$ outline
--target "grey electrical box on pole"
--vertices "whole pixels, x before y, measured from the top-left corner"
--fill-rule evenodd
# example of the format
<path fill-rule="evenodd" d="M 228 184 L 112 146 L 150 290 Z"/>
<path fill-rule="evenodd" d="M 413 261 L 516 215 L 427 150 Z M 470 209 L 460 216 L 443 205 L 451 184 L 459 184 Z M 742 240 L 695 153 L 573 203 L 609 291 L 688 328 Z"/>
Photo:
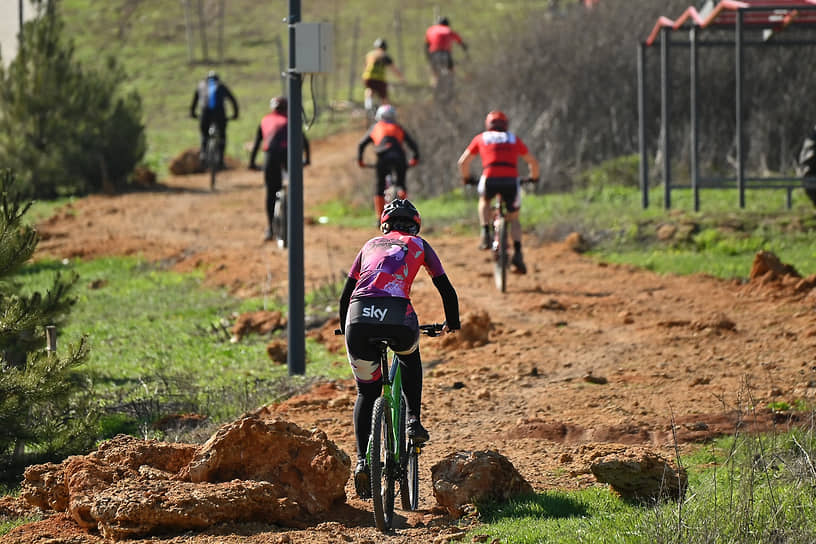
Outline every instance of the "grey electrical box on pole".
<path fill-rule="evenodd" d="M 287 362 L 290 375 L 305 375 L 305 290 L 304 283 L 303 174 L 302 77 L 302 73 L 318 73 L 331 70 L 332 30 L 331 25 L 324 23 L 300 23 L 301 12 L 299 0 L 289 0 L 289 14 L 287 21 L 289 29 L 288 112 L 288 144 L 287 157 L 289 169 L 288 233 L 289 239 L 288 255 L 289 273 L 289 288 L 288 349 Z"/>
<path fill-rule="evenodd" d="M 298 23 L 295 27 L 296 71 L 301 74 L 308 73 L 329 73 L 333 71 L 333 50 L 332 46 L 333 36 L 333 26 L 329 23 Z"/>

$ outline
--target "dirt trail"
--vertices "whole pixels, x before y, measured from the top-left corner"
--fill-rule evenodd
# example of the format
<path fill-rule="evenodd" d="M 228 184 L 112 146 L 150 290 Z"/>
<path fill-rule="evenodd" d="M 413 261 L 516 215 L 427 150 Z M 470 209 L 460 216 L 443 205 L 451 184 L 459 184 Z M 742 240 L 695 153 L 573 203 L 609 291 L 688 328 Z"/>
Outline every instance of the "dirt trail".
<path fill-rule="evenodd" d="M 466 348 L 430 338 L 422 343 L 425 368 L 424 419 L 433 439 L 424 450 L 420 511 L 400 518 L 395 542 L 429 542 L 450 522 L 432 507 L 429 466 L 456 449 L 495 449 L 508 457 L 537 490 L 594 485 L 582 462 L 600 442 L 648 444 L 670 452 L 672 417 L 683 446 L 713 433 L 733 431 L 736 409 L 815 397 L 816 386 L 816 292 L 796 293 L 791 289 L 716 280 L 705 276 L 682 277 L 660 276 L 626 266 L 606 265 L 577 254 L 562 244 L 539 244 L 529 236 L 525 244 L 529 274 L 511 276 L 508 291 L 503 297 L 493 289 L 489 257 L 476 249 L 477 238 L 452 235 L 428 220 L 435 232 L 429 236 L 457 290 L 463 314 L 486 312 L 493 325 L 487 345 Z M 167 179 L 168 191 L 82 199 L 42 227 L 39 254 L 63 257 L 138 254 L 180 270 L 204 269 L 209 284 L 225 286 L 238 295 L 286 292 L 286 254 L 260 241 L 264 229 L 263 186 L 258 172 L 236 171 L 224 174 L 217 193 L 210 193 L 203 175 Z M 357 500 L 349 484 L 349 503 L 318 527 L 297 532 L 252 525 L 220 527 L 197 536 L 167 538 L 165 542 L 380 542 L 370 524 L 369 505 Z M 325 385 L 272 410 L 304 426 L 318 426 L 348 452 L 353 452 L 351 413 L 355 386 L 351 381 Z M 351 167 L 358 135 L 349 134 L 314 143 L 314 165 L 305 171 L 306 197 L 310 203 L 355 189 L 368 193 L 368 178 Z M 344 273 L 362 243 L 376 232 L 348 229 L 307 221 L 305 282 L 308 288 Z M 442 319 L 441 305 L 429 279 L 419 275 L 413 299 L 423 322 Z M 770 425 L 772 418 L 764 411 L 750 417 L 759 425 Z"/>

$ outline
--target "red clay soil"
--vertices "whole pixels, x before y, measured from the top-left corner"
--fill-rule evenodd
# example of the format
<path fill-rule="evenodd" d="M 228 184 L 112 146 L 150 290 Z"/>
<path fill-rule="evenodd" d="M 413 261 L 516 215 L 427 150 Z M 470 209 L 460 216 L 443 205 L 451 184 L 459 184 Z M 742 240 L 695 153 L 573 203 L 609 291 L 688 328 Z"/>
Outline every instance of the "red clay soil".
<path fill-rule="evenodd" d="M 737 424 L 764 429 L 789 426 L 789 420 L 764 410 L 748 411 L 775 401 L 812 400 L 816 392 L 816 291 L 797 292 L 789 283 L 724 281 L 700 275 L 687 277 L 661 276 L 631 267 L 600 263 L 557 243 L 541 243 L 526 237 L 527 276 L 512 275 L 506 295 L 493 288 L 490 257 L 477 249 L 477 238 L 457 236 L 428 220 L 423 231 L 437 250 L 458 293 L 463 314 L 491 321 L 488 343 L 482 345 L 466 335 L 422 340 L 425 375 L 423 415 L 432 437 L 422 456 L 420 511 L 399 513 L 394 542 L 428 542 L 451 531 L 451 521 L 435 508 L 429 484 L 431 465 L 453 451 L 494 449 L 507 456 L 536 490 L 597 485 L 583 461 L 606 442 L 649 445 L 673 457 L 673 434 L 685 449 L 716 434 L 733 432 Z M 225 172 L 213 194 L 204 175 L 165 179 L 166 191 L 81 199 L 41 226 L 40 256 L 95 258 L 106 255 L 138 255 L 180 271 L 203 269 L 208 285 L 224 286 L 239 296 L 267 293 L 286 296 L 286 254 L 261 240 L 265 224 L 261 174 L 242 170 Z M 298 531 L 253 524 L 218 526 L 204 533 L 160 537 L 149 542 L 252 542 L 381 542 L 381 537 L 371 526 L 370 504 L 357 500 L 349 482 L 347 503 L 314 527 Z M 353 454 L 352 408 L 355 384 L 349 380 L 316 387 L 312 393 L 266 409 L 307 427 L 319 426 L 347 452 Z M 314 164 L 305 173 L 307 203 L 369 192 L 371 171 L 360 173 L 352 164 L 357 134 L 314 143 Z M 305 281 L 308 290 L 345 272 L 362 243 L 377 232 L 337 227 L 307 220 Z M 440 298 L 423 272 L 415 282 L 414 301 L 423 322 L 443 320 Z M 66 535 L 60 518 L 25 527 L 30 539 L 16 532 L 5 537 L 14 542 L 44 542 L 47 535 Z M 77 542 L 94 542 L 99 536 L 87 535 Z"/>

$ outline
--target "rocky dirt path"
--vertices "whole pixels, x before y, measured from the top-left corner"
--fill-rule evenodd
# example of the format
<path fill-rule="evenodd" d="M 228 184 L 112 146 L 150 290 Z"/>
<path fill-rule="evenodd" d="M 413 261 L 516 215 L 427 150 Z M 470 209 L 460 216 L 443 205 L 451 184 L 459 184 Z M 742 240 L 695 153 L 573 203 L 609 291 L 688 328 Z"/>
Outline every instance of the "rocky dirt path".
<path fill-rule="evenodd" d="M 527 276 L 511 276 L 507 294 L 499 295 L 492 286 L 489 258 L 476 249 L 476 237 L 455 236 L 429 221 L 429 239 L 441 256 L 457 292 L 467 322 L 491 324 L 486 344 L 465 334 L 422 342 L 426 374 L 423 412 L 433 439 L 424 450 L 420 512 L 400 512 L 396 534 L 388 542 L 428 542 L 450 530 L 451 521 L 435 508 L 429 485 L 431 465 L 453 451 L 495 449 L 507 456 L 537 490 L 596 485 L 584 462 L 593 450 L 608 442 L 645 445 L 672 454 L 672 418 L 682 449 L 712 434 L 733 431 L 738 410 L 766 406 L 768 402 L 813 398 L 816 390 L 816 290 L 796 291 L 791 284 L 738 283 L 701 276 L 683 277 L 661 276 L 629 267 L 599 263 L 560 243 L 544 244 L 526 238 Z M 226 173 L 217 193 L 209 193 L 204 176 L 170 178 L 166 191 L 82 199 L 40 227 L 43 238 L 38 254 L 63 257 L 137 254 L 179 270 L 204 269 L 208 284 L 226 287 L 238 295 L 286 294 L 286 254 L 261 241 L 264 225 L 262 180 L 257 172 L 235 171 Z M 318 526 L 297 531 L 252 524 L 218 527 L 203 533 L 152 539 L 168 543 L 251 542 L 381 542 L 381 537 L 371 527 L 369 505 L 355 499 L 351 485 L 347 487 L 349 501 Z M 348 452 L 353 452 L 351 421 L 354 387 L 351 380 L 329 384 L 268 410 L 307 427 L 318 426 Z M 306 196 L 309 203 L 357 189 L 368 193 L 369 180 L 350 166 L 358 135 L 342 135 L 314 144 L 315 165 L 306 171 Z M 362 243 L 376 232 L 306 222 L 306 289 L 344 273 Z M 419 275 L 413 298 L 423 322 L 442 319 L 441 305 L 429 279 Z M 60 520 L 55 518 L 17 542 L 42 542 Z M 748 418 L 766 429 L 772 422 L 772 416 L 762 409 Z M 98 537 L 82 534 L 70 542 L 93 542 Z M 64 525 L 57 533 L 70 534 Z"/>

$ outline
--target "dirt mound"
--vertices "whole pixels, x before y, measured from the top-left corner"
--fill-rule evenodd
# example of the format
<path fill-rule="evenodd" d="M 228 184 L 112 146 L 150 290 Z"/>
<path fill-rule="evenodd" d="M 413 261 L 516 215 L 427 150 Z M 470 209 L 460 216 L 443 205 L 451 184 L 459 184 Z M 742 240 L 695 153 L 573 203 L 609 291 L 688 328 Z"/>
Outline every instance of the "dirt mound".
<path fill-rule="evenodd" d="M 784 263 L 773 253 L 765 251 L 760 251 L 755 255 L 750 274 L 750 288 L 756 292 L 765 292 L 770 294 L 812 297 L 816 300 L 816 273 L 804 279 L 792 265 Z"/>

